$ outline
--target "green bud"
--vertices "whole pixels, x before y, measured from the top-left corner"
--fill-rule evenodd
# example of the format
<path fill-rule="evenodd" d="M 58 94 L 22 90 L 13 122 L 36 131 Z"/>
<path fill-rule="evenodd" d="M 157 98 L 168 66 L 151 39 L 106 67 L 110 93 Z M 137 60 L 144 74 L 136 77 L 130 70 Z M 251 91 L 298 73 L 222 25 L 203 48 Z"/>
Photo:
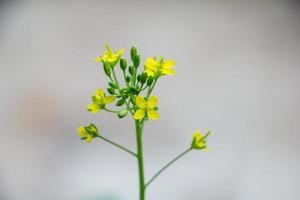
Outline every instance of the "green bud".
<path fill-rule="evenodd" d="M 116 106 L 122 106 L 125 102 L 125 100 L 123 99 L 119 99 L 121 100 L 117 101 Z"/>
<path fill-rule="evenodd" d="M 126 95 L 125 93 L 122 97 L 122 99 L 126 100 L 128 97 L 127 93 Z"/>
<path fill-rule="evenodd" d="M 114 88 L 108 87 L 107 90 L 112 96 L 113 94 L 114 96 L 115 92 Z"/>
<path fill-rule="evenodd" d="M 118 88 L 116 83 L 114 82 L 109 82 L 109 86 L 115 89 L 117 89 Z"/>
<path fill-rule="evenodd" d="M 133 60 L 134 66 L 136 69 L 140 64 L 140 55 L 138 54 L 136 54 Z"/>
<path fill-rule="evenodd" d="M 151 75 L 148 79 L 147 84 L 149 86 L 153 83 L 154 79 Z"/>
<path fill-rule="evenodd" d="M 133 75 L 135 70 L 133 66 L 129 66 L 129 71 L 130 75 Z"/>
<path fill-rule="evenodd" d="M 108 62 L 104 62 L 103 64 L 104 70 L 106 75 L 109 76 L 111 75 L 111 70 L 110 69 L 111 67 L 109 63 Z"/>
<path fill-rule="evenodd" d="M 130 76 L 126 76 L 126 79 L 125 79 L 128 84 L 131 80 L 131 77 Z"/>
<path fill-rule="evenodd" d="M 133 62 L 137 54 L 137 50 L 135 46 L 132 46 L 130 54 L 131 55 L 131 59 Z"/>
<path fill-rule="evenodd" d="M 141 79 L 141 75 L 137 75 L 137 81 L 140 81 Z"/>
<path fill-rule="evenodd" d="M 146 81 L 147 79 L 147 73 L 145 72 L 144 71 L 141 75 L 140 81 L 143 85 Z"/>
<path fill-rule="evenodd" d="M 135 87 L 129 87 L 129 89 L 128 93 L 133 95 L 137 95 L 139 92 L 137 88 Z"/>
<path fill-rule="evenodd" d="M 117 115 L 119 118 L 123 118 L 124 117 L 128 114 L 128 110 L 126 109 L 119 111 Z"/>
<path fill-rule="evenodd" d="M 124 71 L 125 71 L 127 67 L 127 63 L 126 59 L 122 58 L 120 60 L 120 68 Z"/>
<path fill-rule="evenodd" d="M 129 89 L 128 88 L 124 88 L 120 90 L 121 95 L 122 94 L 126 94 L 127 93 Z"/>

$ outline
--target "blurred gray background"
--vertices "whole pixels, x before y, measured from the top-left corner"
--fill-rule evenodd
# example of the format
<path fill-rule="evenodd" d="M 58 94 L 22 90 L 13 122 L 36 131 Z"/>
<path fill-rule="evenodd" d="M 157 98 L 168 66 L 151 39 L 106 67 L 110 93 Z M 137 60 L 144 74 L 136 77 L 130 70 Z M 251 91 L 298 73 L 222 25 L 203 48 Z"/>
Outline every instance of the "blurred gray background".
<path fill-rule="evenodd" d="M 94 63 L 94 57 L 102 54 L 104 44 L 109 43 L 115 49 L 123 47 L 128 50 L 133 44 L 141 51 L 143 61 L 148 56 L 160 55 L 177 60 L 176 77 L 161 77 L 154 92 L 159 98 L 161 120 L 147 124 L 144 132 L 146 175 L 149 179 L 161 166 L 186 148 L 190 144 L 192 133 L 198 129 L 205 131 L 211 129 L 214 133 L 209 139 L 210 153 L 195 151 L 189 154 L 160 176 L 147 190 L 148 200 L 254 200 L 300 200 L 300 137 L 299 133 L 300 127 L 300 7 L 298 1 L 203 1 L 67 1 L 45 1 L 1 1 L 0 6 L 0 151 L 0 200 L 92 200 L 110 199 L 133 200 L 138 198 L 137 162 L 132 157 L 101 141 L 94 141 L 89 145 L 77 139 L 76 130 L 78 126 L 94 122 L 101 130 L 104 135 L 135 150 L 134 126 L 131 119 L 118 120 L 115 116 L 102 112 L 95 116 L 85 111 L 90 96 L 97 87 L 105 87 L 106 80 L 101 65 Z"/>

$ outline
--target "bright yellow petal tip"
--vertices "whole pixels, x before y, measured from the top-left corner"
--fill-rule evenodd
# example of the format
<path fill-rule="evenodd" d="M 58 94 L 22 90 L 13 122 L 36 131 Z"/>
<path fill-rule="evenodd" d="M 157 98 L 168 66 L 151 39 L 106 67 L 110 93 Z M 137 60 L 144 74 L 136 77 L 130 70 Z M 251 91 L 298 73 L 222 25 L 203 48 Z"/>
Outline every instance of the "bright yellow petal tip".
<path fill-rule="evenodd" d="M 159 115 L 157 111 L 153 110 L 149 110 L 147 113 L 149 119 L 154 120 L 158 120 L 159 119 Z"/>
<path fill-rule="evenodd" d="M 134 119 L 139 120 L 144 118 L 145 116 L 145 111 L 141 109 L 137 110 L 134 114 Z"/>
<path fill-rule="evenodd" d="M 95 60 L 96 64 L 97 63 L 101 62 L 102 58 L 100 57 L 96 57 Z"/>

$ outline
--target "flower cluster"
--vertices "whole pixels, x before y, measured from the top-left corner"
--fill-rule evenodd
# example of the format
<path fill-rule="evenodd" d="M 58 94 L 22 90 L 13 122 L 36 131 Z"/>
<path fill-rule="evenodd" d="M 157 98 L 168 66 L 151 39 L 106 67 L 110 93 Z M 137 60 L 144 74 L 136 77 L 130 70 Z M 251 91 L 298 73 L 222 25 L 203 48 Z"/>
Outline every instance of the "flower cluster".
<path fill-rule="evenodd" d="M 159 78 L 168 75 L 174 75 L 175 73 L 174 69 L 175 61 L 171 59 L 166 59 L 163 57 L 150 57 L 146 58 L 142 69 L 140 59 L 140 55 L 136 47 L 132 47 L 130 51 L 130 56 L 131 60 L 127 61 L 122 55 L 124 54 L 124 49 L 120 49 L 115 51 L 108 45 L 106 45 L 104 54 L 95 58 L 95 62 L 102 64 L 104 72 L 108 80 L 107 90 L 108 94 L 105 93 L 103 89 L 97 89 L 95 93 L 91 97 L 92 102 L 87 105 L 87 110 L 94 114 L 102 110 L 116 114 L 117 118 L 122 118 L 126 116 L 130 113 L 136 122 L 143 123 L 148 120 L 159 120 L 158 107 L 158 98 L 155 96 L 150 96 Z M 96 126 L 92 124 L 86 127 L 80 127 L 78 131 L 80 138 L 90 142 L 98 133 Z M 209 134 L 204 136 L 198 131 L 194 134 L 191 149 L 200 149 L 207 150 L 206 143 L 206 138 Z M 121 73 L 119 74 L 116 73 L 117 65 L 119 65 Z M 108 108 L 107 105 L 115 103 L 115 108 Z M 118 75 L 122 75 L 123 80 L 120 83 Z"/>

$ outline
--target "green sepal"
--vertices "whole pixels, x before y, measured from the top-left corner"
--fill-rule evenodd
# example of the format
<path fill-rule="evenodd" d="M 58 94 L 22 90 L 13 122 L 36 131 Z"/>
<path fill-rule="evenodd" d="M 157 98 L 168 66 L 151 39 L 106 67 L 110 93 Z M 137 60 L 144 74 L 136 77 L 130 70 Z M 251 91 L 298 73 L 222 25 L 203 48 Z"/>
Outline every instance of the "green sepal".
<path fill-rule="evenodd" d="M 89 125 L 85 127 L 84 127 L 87 132 L 92 136 L 95 137 L 99 135 L 99 132 L 97 128 L 94 124 L 90 123 L 90 125 Z"/>
<path fill-rule="evenodd" d="M 119 88 L 118 87 L 116 83 L 114 82 L 109 82 L 109 86 L 115 89 Z"/>
<path fill-rule="evenodd" d="M 124 105 L 125 101 L 124 99 L 119 99 L 121 100 L 117 101 L 116 106 L 120 106 Z"/>
<path fill-rule="evenodd" d="M 117 115 L 119 118 L 123 118 L 124 117 L 128 114 L 128 110 L 126 109 L 119 111 Z"/>
<path fill-rule="evenodd" d="M 115 92 L 114 88 L 110 87 L 108 87 L 107 90 L 112 96 L 113 94 L 114 96 Z"/>

